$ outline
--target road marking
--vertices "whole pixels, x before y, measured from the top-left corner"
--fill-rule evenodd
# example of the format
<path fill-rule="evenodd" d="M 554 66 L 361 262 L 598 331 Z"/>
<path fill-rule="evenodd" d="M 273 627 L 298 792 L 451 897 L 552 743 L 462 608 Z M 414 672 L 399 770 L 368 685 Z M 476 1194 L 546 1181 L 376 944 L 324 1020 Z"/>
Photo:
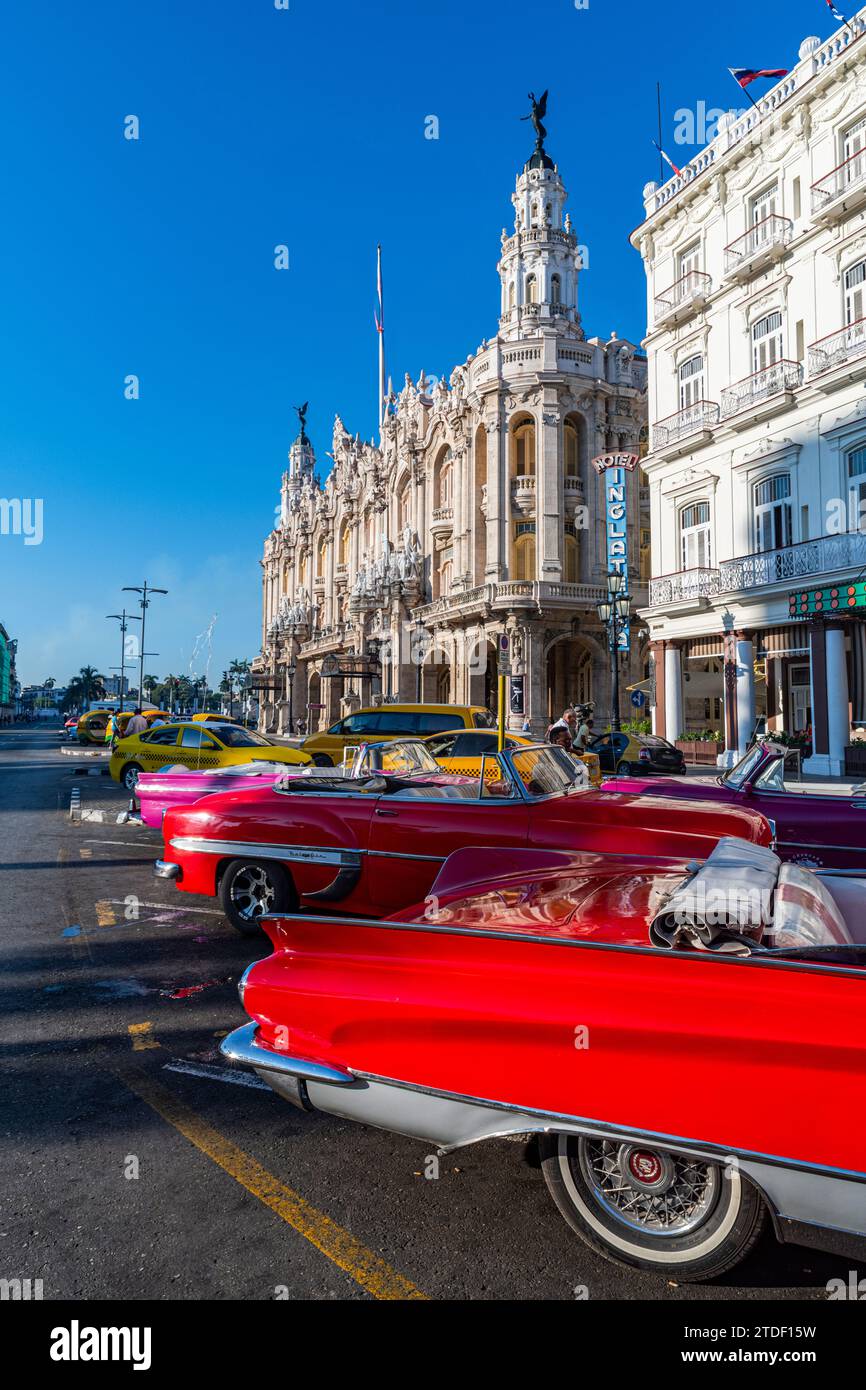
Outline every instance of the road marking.
<path fill-rule="evenodd" d="M 79 848 L 79 854 L 81 858 L 85 859 L 92 858 L 93 853 L 91 849 L 85 848 L 81 847 L 83 848 Z"/>
<path fill-rule="evenodd" d="M 141 1073 L 126 1071 L 116 1073 L 123 1083 L 198 1149 L 295 1230 L 376 1300 L 426 1300 L 426 1295 L 347 1231 L 264 1168 L 259 1162 L 239 1148 L 158 1083 Z"/>
<path fill-rule="evenodd" d="M 205 909 L 201 908 L 139 900 L 138 906 L 163 911 L 183 913 L 195 913 L 205 915 L 216 915 L 221 917 L 225 915 L 218 909 Z M 125 905 L 125 900 L 105 900 L 115 905 Z"/>
<path fill-rule="evenodd" d="M 164 1063 L 163 1070 L 192 1075 L 201 1078 L 272 1092 L 272 1088 L 258 1077 L 246 1072 L 208 1064 L 195 1064 L 184 1062 Z"/>
<path fill-rule="evenodd" d="M 116 925 L 116 918 L 114 910 L 110 903 L 104 901 L 97 901 L 95 905 L 97 920 L 98 927 L 108 927 Z"/>
<path fill-rule="evenodd" d="M 93 837 L 86 837 L 85 843 L 90 844 L 96 844 L 119 845 L 126 847 L 147 850 L 148 846 L 144 845 L 140 842 L 119 841 L 119 840 L 97 838 Z"/>
<path fill-rule="evenodd" d="M 151 1036 L 152 1022 L 148 1021 L 143 1023 L 129 1025 L 128 1030 L 132 1043 L 132 1050 L 136 1052 L 158 1048 L 162 1045 Z"/>

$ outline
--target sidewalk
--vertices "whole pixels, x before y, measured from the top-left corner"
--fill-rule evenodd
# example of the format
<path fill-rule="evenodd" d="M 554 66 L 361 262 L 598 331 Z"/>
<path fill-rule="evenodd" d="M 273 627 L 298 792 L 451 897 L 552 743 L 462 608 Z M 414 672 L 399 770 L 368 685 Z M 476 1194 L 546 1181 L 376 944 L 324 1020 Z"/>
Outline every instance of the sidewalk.
<path fill-rule="evenodd" d="M 830 778 L 822 778 L 803 773 L 802 782 L 795 777 L 785 779 L 786 791 L 794 793 L 800 792 L 827 795 L 849 796 L 854 788 L 862 784 L 863 779 L 846 777 Z M 686 775 L 691 778 L 713 782 L 723 774 L 721 769 L 714 769 L 704 766 L 687 765 Z"/>

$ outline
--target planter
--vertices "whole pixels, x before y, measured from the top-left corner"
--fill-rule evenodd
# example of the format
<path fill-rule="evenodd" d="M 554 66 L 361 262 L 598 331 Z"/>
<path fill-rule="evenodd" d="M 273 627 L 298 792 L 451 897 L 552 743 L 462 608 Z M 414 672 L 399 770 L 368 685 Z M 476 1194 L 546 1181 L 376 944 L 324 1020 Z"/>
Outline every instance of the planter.
<path fill-rule="evenodd" d="M 845 749 L 845 776 L 866 778 L 866 741 L 859 741 L 852 744 L 847 745 Z"/>
<path fill-rule="evenodd" d="M 677 740 L 675 745 L 683 754 L 687 763 L 694 765 L 716 766 L 719 754 L 724 752 L 724 743 L 713 740 Z"/>

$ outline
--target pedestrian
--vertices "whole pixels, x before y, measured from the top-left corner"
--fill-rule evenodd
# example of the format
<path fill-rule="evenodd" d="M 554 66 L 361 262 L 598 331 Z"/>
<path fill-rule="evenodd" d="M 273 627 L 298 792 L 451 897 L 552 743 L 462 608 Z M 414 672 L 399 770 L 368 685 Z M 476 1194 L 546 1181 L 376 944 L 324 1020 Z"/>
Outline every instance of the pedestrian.
<path fill-rule="evenodd" d="M 549 729 L 548 740 L 552 745 L 562 747 L 568 752 L 572 752 L 572 740 L 567 726 L 560 722 L 558 722 Z"/>
<path fill-rule="evenodd" d="M 575 741 L 575 751 L 581 752 L 585 752 L 590 738 L 593 721 L 588 720 L 584 717 L 581 721 L 577 730 Z"/>
<path fill-rule="evenodd" d="M 140 708 L 136 707 L 133 715 L 127 725 L 125 732 L 125 737 L 131 737 L 139 734 L 147 729 L 147 722 L 144 718 Z"/>
<path fill-rule="evenodd" d="M 528 734 L 531 730 L 531 724 L 528 716 L 524 718 L 522 726 L 522 734 Z"/>
<path fill-rule="evenodd" d="M 552 742 L 556 741 L 551 737 L 555 730 L 564 729 L 569 738 L 569 750 L 573 744 L 576 732 L 577 718 L 576 714 L 573 708 L 567 708 L 559 719 L 547 729 L 547 741 Z"/>

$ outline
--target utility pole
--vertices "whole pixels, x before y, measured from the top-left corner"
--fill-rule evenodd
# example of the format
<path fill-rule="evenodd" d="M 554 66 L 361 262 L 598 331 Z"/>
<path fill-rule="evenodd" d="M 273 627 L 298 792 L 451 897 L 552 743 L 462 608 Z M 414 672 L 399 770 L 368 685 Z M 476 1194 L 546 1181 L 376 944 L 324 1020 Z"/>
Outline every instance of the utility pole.
<path fill-rule="evenodd" d="M 121 641 L 122 645 L 121 652 L 119 705 L 118 713 L 123 712 L 126 646 L 126 636 L 129 621 L 141 621 L 139 617 L 127 613 L 125 607 L 120 614 L 105 615 L 109 619 L 116 619 L 120 621 Z M 111 668 L 116 670 L 119 668 Z"/>
<path fill-rule="evenodd" d="M 141 617 L 141 642 L 138 704 L 140 709 L 143 698 L 143 690 L 145 647 L 145 632 L 146 612 L 150 602 L 149 595 L 156 594 L 168 594 L 167 590 L 148 585 L 146 579 L 143 586 L 124 586 L 123 591 L 137 592 L 141 596 L 139 601 L 142 612 Z M 151 656 L 157 653 L 146 653 Z"/>

